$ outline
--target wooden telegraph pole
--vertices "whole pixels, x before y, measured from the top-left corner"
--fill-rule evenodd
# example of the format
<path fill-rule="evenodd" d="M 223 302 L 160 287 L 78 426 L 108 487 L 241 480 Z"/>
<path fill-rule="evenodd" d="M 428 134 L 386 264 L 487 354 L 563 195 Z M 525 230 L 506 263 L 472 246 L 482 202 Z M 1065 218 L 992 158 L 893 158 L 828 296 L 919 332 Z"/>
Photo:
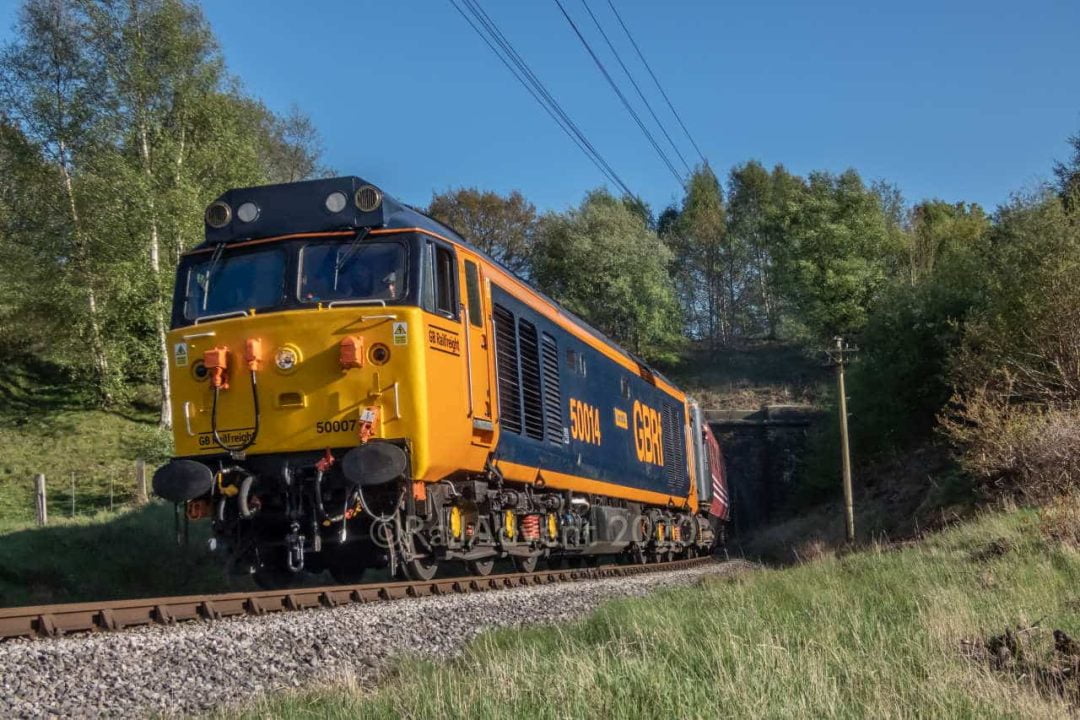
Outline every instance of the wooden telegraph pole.
<path fill-rule="evenodd" d="M 832 364 L 836 368 L 841 444 L 843 489 L 844 495 L 846 534 L 848 543 L 854 543 L 855 537 L 851 465 L 849 443 L 847 402 L 845 384 L 845 366 L 848 360 L 847 356 L 857 351 L 857 348 L 846 345 L 842 337 L 835 337 L 835 347 L 826 351 Z"/>

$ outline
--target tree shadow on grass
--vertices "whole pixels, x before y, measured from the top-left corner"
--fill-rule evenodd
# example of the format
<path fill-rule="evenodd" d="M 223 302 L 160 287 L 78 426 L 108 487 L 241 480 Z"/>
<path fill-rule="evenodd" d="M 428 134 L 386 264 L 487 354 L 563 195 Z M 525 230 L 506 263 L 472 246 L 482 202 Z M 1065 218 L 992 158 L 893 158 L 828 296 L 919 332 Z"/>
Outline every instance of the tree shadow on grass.
<path fill-rule="evenodd" d="M 0 607 L 41 604 L 247 590 L 253 587 L 249 579 L 225 576 L 221 559 L 207 551 L 208 526 L 204 523 L 191 523 L 188 546 L 177 545 L 172 505 L 157 502 L 118 513 L 61 522 L 54 526 L 17 531 L 0 536 Z"/>
<path fill-rule="evenodd" d="M 61 413 L 74 410 L 89 409 L 93 406 L 87 390 L 59 368 L 40 361 L 21 359 L 17 362 L 11 362 L 0 378 L 0 426 L 19 428 L 55 421 Z"/>

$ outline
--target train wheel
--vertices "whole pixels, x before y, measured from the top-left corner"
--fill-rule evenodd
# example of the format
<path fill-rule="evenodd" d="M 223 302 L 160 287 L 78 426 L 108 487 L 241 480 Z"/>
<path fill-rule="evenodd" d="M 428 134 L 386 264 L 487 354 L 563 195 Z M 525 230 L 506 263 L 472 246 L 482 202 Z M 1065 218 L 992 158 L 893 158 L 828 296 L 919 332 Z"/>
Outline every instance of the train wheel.
<path fill-rule="evenodd" d="M 402 563 L 402 570 L 408 579 L 419 581 L 428 581 L 435 577 L 438 571 L 438 559 L 431 553 L 417 552 L 417 542 L 415 536 L 407 533 L 405 537 L 407 549 L 413 554 L 412 558 Z"/>
<path fill-rule="evenodd" d="M 526 557 L 513 557 L 513 562 L 517 571 L 523 573 L 531 573 L 535 571 L 539 560 L 539 554 Z"/>
<path fill-rule="evenodd" d="M 486 576 L 490 575 L 494 567 L 495 561 L 495 557 L 491 557 L 479 560 L 467 561 L 466 566 L 470 574 L 481 576 Z"/>
<path fill-rule="evenodd" d="M 424 581 L 428 581 L 435 577 L 438 571 L 438 562 L 436 558 L 422 557 L 418 557 L 404 563 L 403 568 L 406 575 L 410 580 Z"/>

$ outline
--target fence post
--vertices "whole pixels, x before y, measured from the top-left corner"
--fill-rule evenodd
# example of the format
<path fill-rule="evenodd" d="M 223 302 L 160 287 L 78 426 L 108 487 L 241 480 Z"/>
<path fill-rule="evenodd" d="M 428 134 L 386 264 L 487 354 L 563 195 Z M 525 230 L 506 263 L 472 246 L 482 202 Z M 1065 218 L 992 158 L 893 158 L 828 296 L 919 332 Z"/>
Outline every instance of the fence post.
<path fill-rule="evenodd" d="M 36 503 L 37 525 L 42 526 L 47 525 L 47 502 L 45 474 L 37 474 L 35 477 L 35 497 Z"/>
<path fill-rule="evenodd" d="M 138 458 L 135 462 L 136 486 L 136 491 L 137 495 L 136 499 L 138 504 L 145 504 L 148 500 L 146 477 L 145 461 Z"/>

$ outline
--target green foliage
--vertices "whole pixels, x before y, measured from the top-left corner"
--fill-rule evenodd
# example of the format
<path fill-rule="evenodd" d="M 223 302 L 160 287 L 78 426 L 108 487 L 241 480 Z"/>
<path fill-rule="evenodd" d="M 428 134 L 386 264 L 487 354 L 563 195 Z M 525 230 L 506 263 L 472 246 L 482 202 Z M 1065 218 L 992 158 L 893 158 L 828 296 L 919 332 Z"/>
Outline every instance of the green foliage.
<path fill-rule="evenodd" d="M 963 464 L 988 494 L 1007 493 L 1038 501 L 1075 488 L 1077 468 L 1074 460 L 1080 452 L 1080 349 L 1075 338 L 1080 337 L 1080 218 L 1059 195 L 1048 192 L 1018 199 L 999 210 L 989 237 L 991 251 L 982 269 L 988 288 L 986 303 L 972 319 L 953 356 L 949 381 L 956 394 L 943 423 L 948 436 L 963 452 Z"/>
<path fill-rule="evenodd" d="M 178 255 L 202 239 L 202 212 L 208 201 L 228 187 L 298 179 L 320 172 L 318 138 L 309 120 L 295 109 L 281 118 L 239 90 L 239 84 L 227 75 L 215 39 L 198 6 L 187 0 L 136 0 L 126 3 L 25 1 L 12 43 L 0 54 L 0 155 L 6 172 L 0 174 L 0 310 L 0 351 L 16 359 L 35 354 L 66 369 L 73 376 L 92 387 L 103 405 L 125 403 L 135 383 L 159 380 L 161 398 L 166 396 L 162 339 L 173 284 L 172 269 Z"/>
<path fill-rule="evenodd" d="M 775 258 L 778 282 L 798 321 L 812 339 L 825 339 L 837 335 L 852 335 L 865 327 L 869 307 L 887 276 L 888 225 L 878 196 L 864 185 L 857 173 L 851 170 L 839 175 L 820 172 L 811 173 L 803 189 L 785 201 L 787 233 L 784 243 L 777 249 Z"/>
<path fill-rule="evenodd" d="M 727 230 L 727 218 L 722 189 L 717 178 L 707 165 L 696 170 L 690 178 L 682 205 L 677 211 L 671 211 L 663 222 L 665 243 L 673 250 L 676 287 L 690 336 L 709 339 L 713 344 L 730 342 L 739 331 L 737 321 L 744 267 L 742 247 L 730 241 Z"/>
<path fill-rule="evenodd" d="M 676 288 L 691 336 L 708 339 L 714 346 L 759 337 L 797 336 L 817 343 L 840 333 L 851 335 L 861 330 L 877 292 L 896 267 L 899 248 L 904 244 L 903 201 L 898 191 L 882 182 L 866 188 L 858 174 L 850 170 L 838 176 L 818 171 L 804 180 L 778 165 L 769 172 L 756 160 L 734 167 L 729 174 L 727 206 L 719 182 L 707 166 L 692 175 L 682 206 L 665 209 L 658 224 L 661 235 L 677 256 Z"/>
<path fill-rule="evenodd" d="M 481 191 L 475 188 L 460 188 L 434 195 L 427 210 L 430 216 L 452 227 L 468 240 L 521 277 L 529 278 L 531 257 L 538 224 L 535 207 L 516 190 L 505 197 L 491 191 Z"/>
<path fill-rule="evenodd" d="M 1062 200 L 1071 211 L 1080 208 L 1080 133 L 1069 138 L 1068 142 L 1071 152 L 1070 157 L 1064 161 L 1057 162 L 1054 167 L 1054 171 L 1057 181 L 1057 189 Z"/>
<path fill-rule="evenodd" d="M 907 446 L 913 440 L 924 440 L 934 428 L 936 417 L 952 394 L 950 359 L 964 332 L 967 319 L 984 304 L 986 295 L 985 260 L 988 250 L 989 221 L 978 206 L 951 205 L 936 200 L 920 204 L 913 210 L 910 230 L 904 233 L 903 272 L 894 278 L 870 307 L 867 324 L 859 339 L 862 350 L 850 373 L 851 411 L 854 415 L 853 442 L 858 451 L 877 451 Z"/>
<path fill-rule="evenodd" d="M 780 300 L 776 286 L 773 259 L 783 237 L 776 206 L 778 192 L 775 186 L 782 181 L 783 168 L 777 167 L 772 175 L 756 160 L 732 168 L 729 177 L 728 193 L 729 201 L 728 234 L 731 243 L 745 248 L 747 268 L 746 273 L 746 300 L 737 318 L 743 327 L 743 334 L 777 336 L 780 317 Z"/>
<path fill-rule="evenodd" d="M 538 286 L 555 299 L 646 359 L 673 362 L 675 349 L 679 346 L 680 320 L 669 269 L 671 262 L 670 252 L 634 209 L 603 191 L 595 191 L 589 194 L 581 206 L 564 214 L 550 214 L 542 218 L 534 252 L 533 273 Z"/>

